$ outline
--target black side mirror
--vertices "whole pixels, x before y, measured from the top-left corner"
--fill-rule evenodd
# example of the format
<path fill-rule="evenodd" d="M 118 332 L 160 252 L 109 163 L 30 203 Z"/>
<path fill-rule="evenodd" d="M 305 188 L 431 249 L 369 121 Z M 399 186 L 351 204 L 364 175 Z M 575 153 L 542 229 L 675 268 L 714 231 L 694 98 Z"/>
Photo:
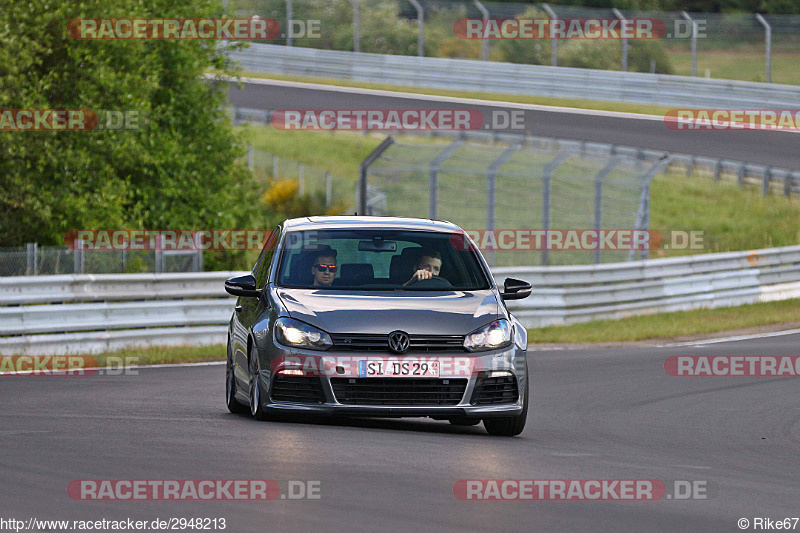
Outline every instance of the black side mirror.
<path fill-rule="evenodd" d="M 504 282 L 504 289 L 500 295 L 505 300 L 517 300 L 526 298 L 531 295 L 532 288 L 531 284 L 524 281 L 511 278 L 506 278 Z"/>
<path fill-rule="evenodd" d="M 251 274 L 235 277 L 225 280 L 225 290 L 230 294 L 235 296 L 252 297 L 259 297 L 262 291 L 256 288 L 256 282 L 255 277 Z"/>

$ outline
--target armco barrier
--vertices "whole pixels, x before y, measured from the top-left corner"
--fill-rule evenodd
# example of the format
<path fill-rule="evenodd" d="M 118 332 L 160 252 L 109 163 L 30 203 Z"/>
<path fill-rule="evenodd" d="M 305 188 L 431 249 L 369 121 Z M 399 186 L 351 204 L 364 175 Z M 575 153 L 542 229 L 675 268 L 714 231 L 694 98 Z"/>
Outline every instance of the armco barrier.
<path fill-rule="evenodd" d="M 615 71 L 454 59 L 360 53 L 251 43 L 250 48 L 229 53 L 231 58 L 241 62 L 243 70 L 288 75 L 309 76 L 408 86 L 497 93 L 598 100 L 665 106 L 705 108 L 762 109 L 796 108 L 800 97 L 800 86 Z"/>
<path fill-rule="evenodd" d="M 235 300 L 224 292 L 223 281 L 237 272 L 169 274 L 33 276 L 0 278 L 0 354 L 24 354 L 38 355 L 111 351 L 128 346 L 191 344 L 193 345 L 223 344 Z M 499 284 L 508 276 L 530 281 L 534 287 L 531 298 L 508 303 L 514 314 L 528 327 L 573 323 L 596 319 L 708 307 L 719 307 L 800 297 L 800 246 L 595 265 L 546 267 L 498 268 L 492 272 Z"/>

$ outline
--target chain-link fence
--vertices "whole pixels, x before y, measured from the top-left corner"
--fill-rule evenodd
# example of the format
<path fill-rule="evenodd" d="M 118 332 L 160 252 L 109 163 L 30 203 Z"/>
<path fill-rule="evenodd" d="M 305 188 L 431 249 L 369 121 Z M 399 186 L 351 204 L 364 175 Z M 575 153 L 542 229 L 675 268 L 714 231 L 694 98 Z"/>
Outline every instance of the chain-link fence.
<path fill-rule="evenodd" d="M 493 266 L 516 266 L 615 262 L 647 257 L 649 247 L 595 241 L 599 234 L 649 235 L 649 202 L 650 180 L 667 165 L 667 159 L 649 163 L 629 156 L 595 153 L 590 150 L 562 149 L 555 143 L 520 137 L 516 142 L 480 142 L 479 136 L 463 136 L 456 139 L 423 144 L 388 140 L 362 164 L 361 189 L 366 192 L 360 211 L 366 214 L 446 219 L 459 225 L 471 235 Z M 570 235 L 579 241 L 569 243 Z M 591 233 L 591 243 L 584 240 Z"/>
<path fill-rule="evenodd" d="M 546 4 L 478 2 L 467 0 L 229 0 L 229 11 L 239 17 L 256 16 L 278 20 L 282 33 L 268 43 L 333 50 L 352 50 L 375 53 L 488 60 L 519 63 L 706 76 L 717 78 L 799 84 L 800 77 L 793 65 L 800 56 L 800 15 L 763 15 L 621 10 Z M 539 38 L 467 39 L 459 37 L 457 22 L 462 19 L 505 19 L 509 18 L 563 20 L 626 19 L 652 19 L 655 38 L 623 40 L 583 38 L 583 32 L 573 35 L 568 32 L 558 39 Z"/>
<path fill-rule="evenodd" d="M 64 246 L 40 246 L 35 243 L 28 243 L 25 247 L 9 248 L 0 248 L 0 276 L 119 273 L 172 272 L 203 272 L 203 259 L 201 250 L 78 250 Z"/>

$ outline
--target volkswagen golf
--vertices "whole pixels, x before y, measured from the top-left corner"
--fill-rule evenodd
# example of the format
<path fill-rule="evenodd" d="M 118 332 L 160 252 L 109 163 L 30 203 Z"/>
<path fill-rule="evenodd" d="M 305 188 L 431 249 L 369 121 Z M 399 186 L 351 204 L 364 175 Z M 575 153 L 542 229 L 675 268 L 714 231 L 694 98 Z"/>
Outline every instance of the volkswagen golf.
<path fill-rule="evenodd" d="M 498 288 L 484 259 L 468 234 L 450 222 L 405 218 L 357 216 L 329 216 L 286 220 L 269 235 L 251 273 L 226 280 L 226 291 L 238 297 L 228 330 L 226 377 L 226 402 L 231 413 L 248 413 L 259 420 L 303 414 L 382 417 L 429 417 L 459 425 L 482 424 L 491 435 L 514 436 L 524 431 L 529 401 L 526 330 L 507 308 L 505 301 L 529 297 L 532 288 L 527 282 L 509 278 Z"/>

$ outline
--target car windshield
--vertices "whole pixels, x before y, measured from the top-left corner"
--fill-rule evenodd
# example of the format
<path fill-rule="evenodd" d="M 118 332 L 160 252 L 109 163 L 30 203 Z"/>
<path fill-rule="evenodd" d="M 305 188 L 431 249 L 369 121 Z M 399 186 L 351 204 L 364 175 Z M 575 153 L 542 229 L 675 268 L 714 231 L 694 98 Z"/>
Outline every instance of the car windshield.
<path fill-rule="evenodd" d="M 415 291 L 470 290 L 489 289 L 490 285 L 473 248 L 463 245 L 464 239 L 457 233 L 371 229 L 327 230 L 291 231 L 286 233 L 277 280 L 279 286 L 297 288 L 364 290 L 411 290 Z"/>

